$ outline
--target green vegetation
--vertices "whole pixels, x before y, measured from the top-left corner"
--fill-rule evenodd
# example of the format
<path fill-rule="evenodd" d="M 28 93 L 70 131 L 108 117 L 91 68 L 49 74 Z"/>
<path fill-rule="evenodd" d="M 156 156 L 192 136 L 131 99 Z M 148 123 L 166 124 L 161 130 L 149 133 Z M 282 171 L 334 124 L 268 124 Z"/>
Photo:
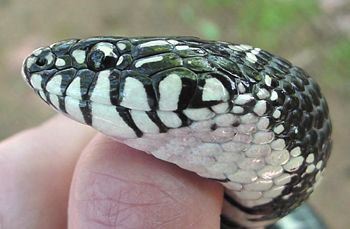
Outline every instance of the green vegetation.
<path fill-rule="evenodd" d="M 335 89 L 339 90 L 344 93 L 349 94 L 350 92 L 350 43 L 348 39 L 342 38 L 337 41 L 332 47 L 331 45 L 325 53 L 324 51 L 324 58 L 325 62 L 323 66 L 325 70 L 322 79 L 322 81 Z"/>
<path fill-rule="evenodd" d="M 213 39 L 211 40 L 219 39 L 220 37 L 220 30 L 217 24 L 211 21 L 207 20 L 202 20 L 199 25 L 199 29 L 203 37 L 207 39 Z"/>
<path fill-rule="evenodd" d="M 240 10 L 237 12 L 239 20 L 238 21 L 237 30 L 240 31 L 240 36 L 242 40 L 246 37 L 251 37 L 263 47 L 273 49 L 277 49 L 281 38 L 285 32 L 289 32 L 293 30 L 297 30 L 297 27 L 301 26 L 312 19 L 312 17 L 316 15 L 318 11 L 316 1 L 292 1 L 270 0 L 262 0 L 260 1 L 247 1 L 243 4 L 238 5 Z"/>

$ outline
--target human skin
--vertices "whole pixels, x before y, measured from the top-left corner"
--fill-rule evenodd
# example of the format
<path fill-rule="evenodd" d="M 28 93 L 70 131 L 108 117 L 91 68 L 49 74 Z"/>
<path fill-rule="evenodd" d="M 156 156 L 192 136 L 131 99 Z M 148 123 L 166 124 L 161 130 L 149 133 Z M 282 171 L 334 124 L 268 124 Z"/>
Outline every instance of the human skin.
<path fill-rule="evenodd" d="M 100 134 L 96 134 L 91 128 L 81 125 L 62 116 L 57 116 L 39 126 L 19 133 L 7 139 L 0 143 L 0 229 L 23 228 L 27 229 L 56 228 L 95 228 L 99 229 L 120 228 L 219 228 L 223 191 L 222 187 L 214 182 L 202 178 L 192 173 L 185 171 L 174 165 L 159 160 L 147 154 L 128 147 Z"/>

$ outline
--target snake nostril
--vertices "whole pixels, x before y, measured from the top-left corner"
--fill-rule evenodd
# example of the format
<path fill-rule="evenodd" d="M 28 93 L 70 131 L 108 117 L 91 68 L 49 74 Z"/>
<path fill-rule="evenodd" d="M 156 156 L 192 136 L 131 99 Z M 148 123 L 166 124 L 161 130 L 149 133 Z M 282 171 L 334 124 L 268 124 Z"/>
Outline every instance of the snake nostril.
<path fill-rule="evenodd" d="M 53 67 L 56 60 L 56 57 L 49 47 L 43 47 L 45 48 L 40 48 L 36 50 L 26 59 L 25 64 L 26 69 L 29 73 L 33 73 L 45 70 L 49 70 Z"/>
<path fill-rule="evenodd" d="M 36 65 L 41 66 L 41 67 L 45 65 L 47 62 L 47 60 L 45 58 L 41 57 L 40 57 L 36 60 L 35 64 L 36 62 Z"/>

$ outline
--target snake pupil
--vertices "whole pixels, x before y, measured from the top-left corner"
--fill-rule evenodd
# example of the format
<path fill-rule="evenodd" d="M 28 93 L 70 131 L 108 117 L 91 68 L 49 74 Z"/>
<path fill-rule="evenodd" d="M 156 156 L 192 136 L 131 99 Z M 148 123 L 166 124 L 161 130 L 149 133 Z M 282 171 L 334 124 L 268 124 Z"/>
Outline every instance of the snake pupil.
<path fill-rule="evenodd" d="M 100 50 L 94 50 L 89 56 L 87 62 L 88 67 L 92 70 L 95 71 L 100 71 L 109 68 L 114 67 L 117 61 L 117 59 L 111 56 L 105 56 L 105 54 Z"/>
<path fill-rule="evenodd" d="M 116 59 L 116 58 L 109 56 L 107 56 L 103 61 L 103 66 L 104 64 L 105 68 L 110 68 L 114 66 L 115 66 L 117 60 Z"/>

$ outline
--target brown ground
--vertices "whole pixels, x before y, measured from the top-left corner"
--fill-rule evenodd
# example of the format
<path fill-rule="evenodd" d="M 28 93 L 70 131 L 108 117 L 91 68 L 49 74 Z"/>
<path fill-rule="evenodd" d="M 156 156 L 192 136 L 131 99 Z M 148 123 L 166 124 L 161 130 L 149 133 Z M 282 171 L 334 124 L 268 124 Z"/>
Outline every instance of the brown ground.
<path fill-rule="evenodd" d="M 350 210 L 350 200 L 347 196 L 350 192 L 350 165 L 348 152 L 350 131 L 348 118 L 350 113 L 349 97 L 350 91 L 350 2 L 345 0 L 293 1 L 272 0 L 248 1 L 212 0 L 166 0 L 162 1 L 150 0 L 123 1 L 119 0 L 91 1 L 81 0 L 39 1 L 0 0 L 0 131 L 0 140 L 20 130 L 37 124 L 54 114 L 26 87 L 20 76 L 20 67 L 23 57 L 36 47 L 62 39 L 74 37 L 85 37 L 95 35 L 123 35 L 127 36 L 144 35 L 192 35 L 204 38 L 218 39 L 240 43 L 249 43 L 268 50 L 290 59 L 296 64 L 305 68 L 320 84 L 328 100 L 334 128 L 333 134 L 334 144 L 333 152 L 324 181 L 312 197 L 310 201 L 331 228 L 348 228 L 350 221 L 348 214 Z"/>

